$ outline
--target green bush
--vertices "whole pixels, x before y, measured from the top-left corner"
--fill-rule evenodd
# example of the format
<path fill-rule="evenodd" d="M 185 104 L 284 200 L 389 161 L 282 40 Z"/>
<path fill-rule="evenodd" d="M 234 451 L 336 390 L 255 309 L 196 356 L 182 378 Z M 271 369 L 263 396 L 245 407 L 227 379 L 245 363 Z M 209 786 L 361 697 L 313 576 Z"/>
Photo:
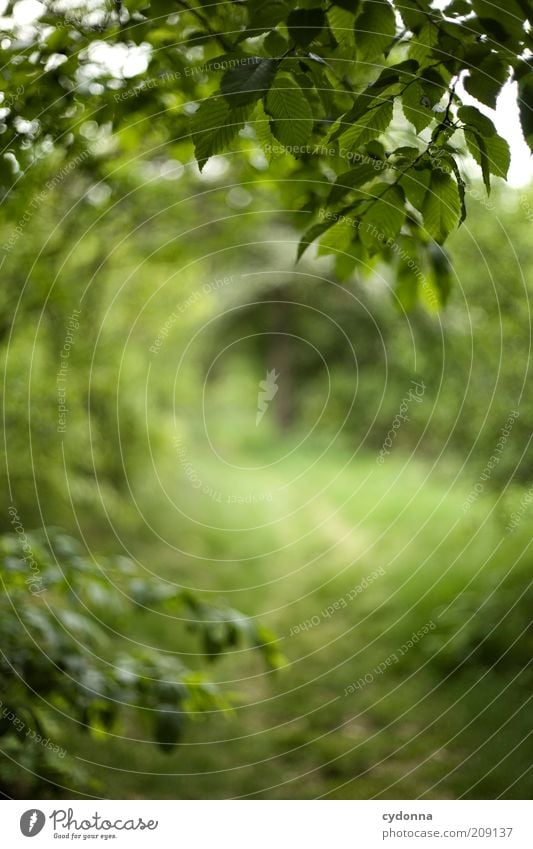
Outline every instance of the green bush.
<path fill-rule="evenodd" d="M 148 616 L 155 610 L 168 614 L 179 635 L 179 624 L 192 631 L 198 639 L 204 658 L 212 660 L 238 645 L 256 646 L 271 669 L 283 662 L 272 634 L 230 607 L 208 604 L 189 591 L 177 590 L 164 582 L 152 583 L 139 576 L 132 562 L 123 556 L 95 559 L 84 555 L 78 541 L 55 528 L 25 533 L 14 506 L 9 511 L 16 531 L 0 538 L 1 570 L 4 592 L 0 598 L 0 734 L 6 758 L 0 764 L 0 790 L 11 796 L 31 792 L 41 779 L 56 785 L 71 781 L 81 788 L 87 780 L 57 741 L 62 739 L 61 724 L 65 716 L 97 740 L 104 740 L 107 733 L 121 734 L 130 722 L 141 725 L 160 748 L 171 753 L 180 739 L 188 716 L 231 710 L 231 698 L 212 682 L 202 668 L 189 668 L 173 653 L 131 647 L 131 642 L 120 636 L 131 622 L 132 614 Z"/>

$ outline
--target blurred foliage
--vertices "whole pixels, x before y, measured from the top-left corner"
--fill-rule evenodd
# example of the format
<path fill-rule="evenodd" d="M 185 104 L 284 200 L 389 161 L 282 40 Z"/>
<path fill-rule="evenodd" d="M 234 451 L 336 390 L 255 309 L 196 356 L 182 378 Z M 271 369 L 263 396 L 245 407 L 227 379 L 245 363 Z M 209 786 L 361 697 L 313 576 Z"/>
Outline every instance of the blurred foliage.
<path fill-rule="evenodd" d="M 140 577 L 132 561 L 124 557 L 94 559 L 85 555 L 78 541 L 55 528 L 26 533 L 19 527 L 17 532 L 1 537 L 3 593 L 0 597 L 0 690 L 1 696 L 0 735 L 7 758 L 0 767 L 0 788 L 4 793 L 32 793 L 40 782 L 48 782 L 52 792 L 90 786 L 90 776 L 80 769 L 68 752 L 58 755 L 57 736 L 64 739 L 60 716 L 100 742 L 138 728 L 165 751 L 173 752 L 182 735 L 186 718 L 231 710 L 231 699 L 199 668 L 188 668 L 177 656 L 179 649 L 172 653 L 131 646 L 120 634 L 128 632 L 132 616 L 166 615 L 176 631 L 175 644 L 183 645 L 178 631 L 189 628 L 201 645 L 197 659 L 215 660 L 221 653 L 247 645 L 258 648 L 270 668 L 277 668 L 283 662 L 274 637 L 266 629 L 231 608 L 207 603 L 193 593 Z M 10 508 L 14 523 L 18 523 L 16 509 Z M 51 745 L 34 741 L 37 734 Z"/>
<path fill-rule="evenodd" d="M 2 180 L 5 199 L 17 196 L 26 176 L 43 157 L 59 157 L 59 174 L 82 165 L 95 167 L 103 157 L 109 167 L 119 167 L 120 157 L 158 150 L 171 158 L 189 158 L 191 138 L 200 169 L 216 154 L 239 151 L 251 165 L 249 175 L 257 177 L 257 155 L 292 182 L 291 209 L 318 219 L 301 240 L 299 255 L 319 236 L 323 252 L 348 251 L 353 266 L 393 258 L 396 244 L 412 260 L 401 267 L 402 286 L 409 298 L 416 299 L 419 287 L 418 267 L 432 277 L 440 304 L 447 300 L 450 282 L 443 242 L 467 214 L 465 151 L 477 162 L 488 194 L 492 176 L 506 178 L 510 159 L 509 147 L 485 111 L 495 108 L 498 95 L 509 78 L 515 82 L 524 137 L 532 145 L 531 7 L 528 0 L 492 5 L 483 0 L 451 0 L 438 8 L 428 0 L 334 2 L 303 0 L 296 9 L 284 2 L 203 3 L 171 0 L 77 3 L 54 0 L 26 21 L 23 4 L 8 2 L 4 16 L 6 35 L 1 44 L 4 83 Z M 458 90 L 459 80 L 485 110 L 464 102 Z"/>
<path fill-rule="evenodd" d="M 462 102 L 457 81 L 490 110 L 507 79 L 516 81 L 524 136 L 531 143 L 531 8 L 525 0 L 494 6 L 478 0 L 456 0 L 437 10 L 424 0 L 385 3 L 254 2 L 217 4 L 127 0 L 114 6 L 49 3 L 39 18 L 24 22 L 10 2 L 4 16 L 0 230 L 4 286 L 0 293 L 0 356 L 5 379 L 3 484 L 7 498 L 0 524 L 10 531 L 15 504 L 25 526 L 45 528 L 25 534 L 38 580 L 28 584 L 28 549 L 11 533 L 2 538 L 0 621 L 2 709 L 0 786 L 5 795 L 99 788 L 67 754 L 64 759 L 41 741 L 64 741 L 67 717 L 92 740 L 138 739 L 144 732 L 165 751 L 174 751 L 186 716 L 230 711 L 233 696 L 209 681 L 204 664 L 238 645 L 259 647 L 271 669 L 283 663 L 271 633 L 226 605 L 215 606 L 165 580 L 147 581 L 127 557 L 91 558 L 58 524 L 113 552 L 119 524 L 135 550 L 150 532 L 141 527 L 149 510 L 161 514 L 159 469 L 173 478 L 175 498 L 193 504 L 195 495 L 176 456 L 175 439 L 208 458 L 203 422 L 205 385 L 222 444 L 252 455 L 304 440 L 374 464 L 413 381 L 424 387 L 423 399 L 409 403 L 408 420 L 395 435 L 391 454 L 447 461 L 446 473 L 478 485 L 512 412 L 519 414 L 481 490 L 488 503 L 495 488 L 504 521 L 533 477 L 529 452 L 533 409 L 528 393 L 532 290 L 531 189 L 518 196 L 495 181 L 507 173 L 508 148 L 484 113 Z M 506 581 L 483 580 L 447 611 L 441 630 L 421 647 L 438 675 L 462 667 L 525 666 L 532 650 L 526 619 L 530 601 L 522 572 Z M 216 500 L 209 494 L 200 508 L 212 525 L 192 529 L 173 513 L 172 532 L 206 557 L 250 560 L 252 548 L 281 551 L 287 541 L 260 529 L 222 544 L 219 525 L 230 516 L 208 515 Z M 254 425 L 258 380 L 267 366 L 284 373 L 272 412 L 260 432 Z M 132 650 L 128 635 L 160 634 L 163 629 L 171 648 Z M 473 539 L 479 513 L 465 492 L 465 502 L 452 504 Z M 176 569 L 193 571 L 184 547 L 166 564 L 173 581 Z M 394 504 L 375 511 L 384 526 L 404 508 L 396 494 Z M 202 646 L 196 665 L 181 662 L 192 637 Z M 181 623 L 179 635 L 157 621 L 156 612 Z M 267 565 L 290 572 L 295 563 L 280 556 Z M 181 357 L 201 327 L 201 340 L 182 364 Z M 483 184 L 475 182 L 467 150 L 479 166 Z M 484 634 L 485 618 L 502 626 Z M 304 536 L 317 520 L 305 514 Z M 284 726 L 286 716 L 273 714 L 273 724 Z M 295 558 L 311 556 L 303 543 Z"/>

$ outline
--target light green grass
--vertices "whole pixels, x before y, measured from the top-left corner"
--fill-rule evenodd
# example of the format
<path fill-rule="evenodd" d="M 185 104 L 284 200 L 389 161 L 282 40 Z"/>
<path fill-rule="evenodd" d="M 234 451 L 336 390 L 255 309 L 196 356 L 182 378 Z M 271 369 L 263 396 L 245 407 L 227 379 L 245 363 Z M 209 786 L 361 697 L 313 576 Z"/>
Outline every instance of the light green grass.
<path fill-rule="evenodd" d="M 513 618 L 496 630 L 485 649 L 466 659 L 474 644 L 471 625 L 462 627 L 510 569 L 513 582 L 501 604 L 504 613 L 511 597 L 527 584 L 527 561 L 515 562 L 527 539 L 526 520 L 516 534 L 508 535 L 493 496 L 486 495 L 463 514 L 462 507 L 472 482 L 453 483 L 454 470 L 443 462 L 438 468 L 392 455 L 382 467 L 371 456 L 350 460 L 340 450 L 311 467 L 316 454 L 309 449 L 254 474 L 255 491 L 273 493 L 272 501 L 242 506 L 218 501 L 193 489 L 176 467 L 167 466 L 164 483 L 178 504 L 205 526 L 178 519 L 167 501 L 152 496 L 153 482 L 145 480 L 139 494 L 146 520 L 173 545 L 202 558 L 179 553 L 145 533 L 135 546 L 138 559 L 162 578 L 203 589 L 263 621 L 280 636 L 288 666 L 278 673 L 266 672 L 254 651 L 239 651 L 213 666 L 213 677 L 238 693 L 235 714 L 191 722 L 185 739 L 170 756 L 160 753 L 152 744 L 113 740 L 95 744 L 73 733 L 69 745 L 100 783 L 94 793 L 113 798 L 388 798 L 527 797 L 533 790 L 531 759 L 531 673 L 521 672 L 531 643 L 518 642 L 502 663 L 495 662 L 521 631 Z M 132 634 L 146 642 L 170 650 L 183 647 L 182 629 L 155 615 L 140 617 L 131 624 Z M 412 633 L 432 620 L 437 627 L 371 684 L 345 697 L 343 689 L 396 652 Z M 212 489 L 226 493 L 242 491 L 242 473 L 204 462 L 202 472 Z M 364 591 L 328 617 L 321 613 L 378 568 L 385 572 Z M 476 615 L 477 633 L 494 627 L 494 605 Z M 295 626 L 318 615 L 320 623 L 291 636 Z M 301 473 L 297 486 L 284 486 Z M 131 737 L 142 736 L 138 728 L 130 728 Z"/>

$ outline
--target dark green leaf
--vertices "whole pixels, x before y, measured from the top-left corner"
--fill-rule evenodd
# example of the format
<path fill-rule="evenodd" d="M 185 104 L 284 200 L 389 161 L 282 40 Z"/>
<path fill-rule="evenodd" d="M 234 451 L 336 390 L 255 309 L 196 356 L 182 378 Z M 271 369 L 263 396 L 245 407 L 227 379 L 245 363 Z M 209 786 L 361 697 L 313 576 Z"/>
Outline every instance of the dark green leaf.
<path fill-rule="evenodd" d="M 385 0 L 366 0 L 362 12 L 357 19 L 355 25 L 355 35 L 357 54 L 360 59 L 370 61 L 382 56 L 388 49 L 396 32 L 395 16 L 392 6 Z"/>
<path fill-rule="evenodd" d="M 252 30 L 257 30 L 256 35 L 276 27 L 280 22 L 286 18 L 289 8 L 282 0 L 248 0 L 247 4 L 249 17 L 249 28 Z"/>
<path fill-rule="evenodd" d="M 484 180 L 487 190 L 490 191 L 490 174 L 506 179 L 510 163 L 510 151 L 509 146 L 506 140 L 496 134 L 484 137 L 479 133 L 466 129 L 464 132 L 467 145 L 469 151 L 477 163 L 481 166 Z"/>
<path fill-rule="evenodd" d="M 431 178 L 422 209 L 425 228 L 428 234 L 440 245 L 458 223 L 460 217 L 461 209 L 459 194 L 457 184 L 454 178 L 447 173 L 436 170 L 431 173 Z"/>
<path fill-rule="evenodd" d="M 325 218 L 325 220 L 310 227 L 302 236 L 299 243 L 297 253 L 297 261 L 301 258 L 309 246 L 313 242 L 334 225 L 338 219 L 332 213 L 330 218 Z"/>
<path fill-rule="evenodd" d="M 227 99 L 221 96 L 216 96 L 204 101 L 192 118 L 191 125 L 196 158 L 201 170 L 211 156 L 227 150 L 230 144 L 244 124 L 249 111 L 244 107 L 231 109 Z"/>
<path fill-rule="evenodd" d="M 388 127 L 392 119 L 393 113 L 393 105 L 392 100 L 386 100 L 374 109 L 368 111 L 352 126 L 343 132 L 339 139 L 341 147 L 352 151 L 356 146 L 360 146 L 382 134 Z"/>
<path fill-rule="evenodd" d="M 429 125 L 435 117 L 432 107 L 432 103 L 418 82 L 415 82 L 408 86 L 402 95 L 402 108 L 406 118 L 415 128 L 418 134 Z"/>
<path fill-rule="evenodd" d="M 313 118 L 310 105 L 301 88 L 287 75 L 279 75 L 272 86 L 266 99 L 266 111 L 271 117 L 271 127 L 273 135 L 286 147 L 294 147 L 303 146 L 308 140 L 311 134 L 313 126 Z"/>
<path fill-rule="evenodd" d="M 500 57 L 494 54 L 488 57 L 476 68 L 474 68 L 464 82 L 465 89 L 474 97 L 491 108 L 495 108 L 498 95 L 508 75 L 508 64 Z"/>
<path fill-rule="evenodd" d="M 374 189 L 375 199 L 368 210 L 363 216 L 360 231 L 360 239 L 371 255 L 378 252 L 385 244 L 394 242 L 398 235 L 405 220 L 405 207 L 403 191 L 397 186 L 391 186 L 385 183 L 380 183 Z"/>
<path fill-rule="evenodd" d="M 529 69 L 529 74 L 525 74 L 519 79 L 518 96 L 518 102 L 521 126 L 524 137 L 530 148 L 533 152 L 533 77 Z"/>
<path fill-rule="evenodd" d="M 316 7 L 308 9 L 295 9 L 291 11 L 287 19 L 287 24 L 290 36 L 296 44 L 302 47 L 306 47 L 319 35 L 325 24 L 325 13 L 322 8 Z"/>
<path fill-rule="evenodd" d="M 334 204 L 338 202 L 350 191 L 355 188 L 361 187 L 375 178 L 378 172 L 374 165 L 366 162 L 362 162 L 351 169 L 338 176 L 330 192 L 327 203 Z"/>
<path fill-rule="evenodd" d="M 230 102 L 231 106 L 241 106 L 255 102 L 267 92 L 273 81 L 277 71 L 278 63 L 275 59 L 267 58 L 251 57 L 241 60 L 243 64 L 227 70 L 222 79 L 220 89 L 222 93 Z"/>
<path fill-rule="evenodd" d="M 492 121 L 474 106 L 461 106 L 458 110 L 458 117 L 470 128 L 479 134 L 484 137 L 492 135 L 496 133 L 496 129 Z"/>

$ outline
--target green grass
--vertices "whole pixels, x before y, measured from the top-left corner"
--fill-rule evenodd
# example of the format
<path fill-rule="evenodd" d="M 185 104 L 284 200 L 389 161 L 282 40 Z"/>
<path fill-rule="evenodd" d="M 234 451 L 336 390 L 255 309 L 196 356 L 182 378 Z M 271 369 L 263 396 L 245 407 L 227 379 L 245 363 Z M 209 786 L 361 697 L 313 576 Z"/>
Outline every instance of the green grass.
<path fill-rule="evenodd" d="M 310 447 L 296 452 L 284 461 L 250 473 L 203 461 L 200 473 L 210 494 L 193 489 L 180 468 L 167 463 L 162 477 L 170 498 L 195 521 L 179 517 L 167 499 L 153 496 L 159 489 L 155 481 L 144 479 L 136 493 L 146 521 L 168 542 L 159 542 L 146 530 L 133 548 L 140 562 L 158 577 L 202 589 L 259 618 L 279 635 L 288 666 L 276 673 L 266 671 L 255 652 L 241 649 L 213 666 L 213 678 L 237 694 L 234 714 L 191 721 L 184 741 L 168 756 L 150 744 L 108 737 L 104 742 L 89 741 L 72 729 L 66 746 L 97 781 L 95 795 L 114 798 L 441 798 L 528 797 L 533 790 L 530 732 L 533 728 L 531 707 L 530 636 L 521 637 L 501 662 L 499 658 L 520 634 L 522 619 L 512 614 L 476 649 L 527 584 L 527 516 L 515 535 L 507 535 L 495 498 L 486 495 L 463 514 L 462 507 L 473 481 L 454 481 L 454 468 L 444 463 L 435 468 L 392 455 L 382 467 L 369 457 L 352 459 L 340 449 L 314 464 L 317 455 Z M 131 635 L 168 651 L 186 646 L 180 626 L 154 614 L 141 616 L 131 623 Z M 371 683 L 347 696 L 344 688 L 395 654 L 413 632 L 432 620 L 437 626 Z M 329 617 L 324 612 L 377 568 L 385 573 Z M 272 493 L 272 500 L 242 505 L 227 502 L 226 495 L 247 492 L 245 480 L 253 480 L 255 493 Z M 294 634 L 295 625 L 318 616 L 318 624 Z M 132 726 L 127 733 L 134 739 L 143 738 L 143 730 Z M 276 461 L 273 447 L 263 462 Z"/>

